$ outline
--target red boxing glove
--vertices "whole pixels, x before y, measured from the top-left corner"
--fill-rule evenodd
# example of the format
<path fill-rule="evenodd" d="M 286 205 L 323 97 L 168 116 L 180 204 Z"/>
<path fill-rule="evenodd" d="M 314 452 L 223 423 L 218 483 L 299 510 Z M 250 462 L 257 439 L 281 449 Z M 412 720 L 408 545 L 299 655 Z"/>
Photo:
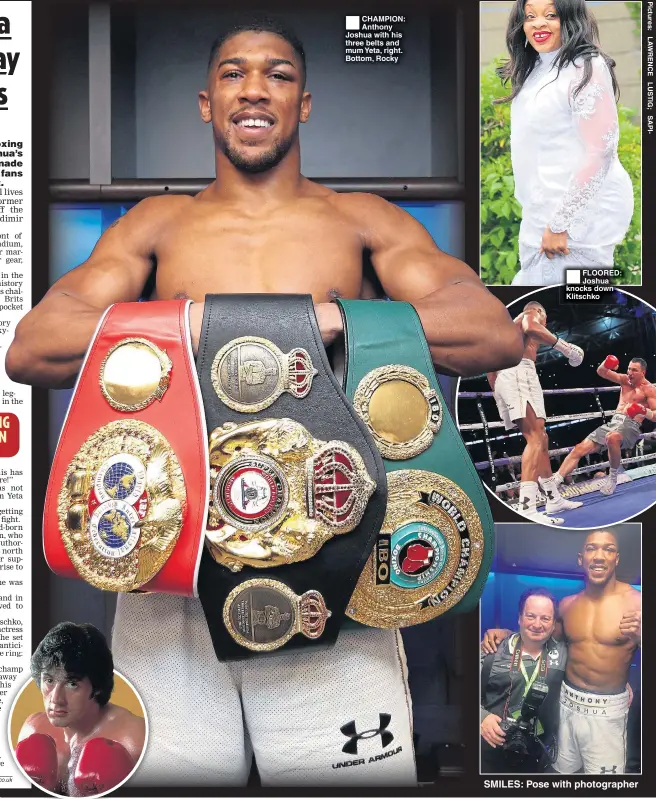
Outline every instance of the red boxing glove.
<path fill-rule="evenodd" d="M 83 795 L 91 795 L 100 793 L 110 790 L 120 784 L 131 772 L 134 766 L 131 756 L 121 744 L 107 738 L 93 738 L 86 742 L 82 748 L 75 772 L 74 780 L 77 790 Z"/>
<path fill-rule="evenodd" d="M 603 367 L 610 370 L 616 370 L 619 366 L 619 362 L 618 358 L 612 355 L 608 355 L 605 359 L 603 363 Z"/>
<path fill-rule="evenodd" d="M 626 412 L 629 417 L 633 419 L 636 415 L 643 415 L 643 416 L 647 414 L 647 408 L 639 403 L 634 402 L 627 407 Z"/>
<path fill-rule="evenodd" d="M 54 740 L 51 736 L 41 733 L 34 733 L 18 743 L 15 750 L 16 759 L 29 778 L 45 789 L 55 792 L 57 785 L 58 762 L 56 745 Z"/>

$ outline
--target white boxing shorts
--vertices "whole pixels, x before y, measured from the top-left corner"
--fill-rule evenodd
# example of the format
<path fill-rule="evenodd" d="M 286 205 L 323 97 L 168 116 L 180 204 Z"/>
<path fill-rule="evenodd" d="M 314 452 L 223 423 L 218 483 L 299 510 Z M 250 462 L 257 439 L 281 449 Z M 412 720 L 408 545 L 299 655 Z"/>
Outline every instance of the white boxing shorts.
<path fill-rule="evenodd" d="M 511 429 L 516 426 L 513 421 L 526 417 L 528 403 L 533 408 L 536 417 L 546 419 L 543 394 L 541 386 L 534 361 L 524 357 L 517 366 L 498 372 L 493 393 L 501 419 L 504 423 L 506 429 Z"/>
<path fill-rule="evenodd" d="M 627 720 L 630 701 L 628 689 L 620 694 L 606 695 L 583 691 L 562 682 L 560 698 L 560 716 L 558 738 L 558 756 L 553 768 L 560 773 L 573 773 L 583 767 L 585 774 L 625 774 Z"/>
<path fill-rule="evenodd" d="M 274 655 L 227 663 L 217 661 L 199 600 L 161 594 L 119 595 L 113 634 L 113 654 L 116 668 L 132 682 L 144 702 L 149 720 L 149 736 L 146 753 L 129 785 L 136 786 L 245 786 L 254 755 L 263 786 L 342 786 L 415 786 L 416 782 L 411 707 L 403 647 L 399 632 L 369 628 L 343 630 L 333 648 Z"/>

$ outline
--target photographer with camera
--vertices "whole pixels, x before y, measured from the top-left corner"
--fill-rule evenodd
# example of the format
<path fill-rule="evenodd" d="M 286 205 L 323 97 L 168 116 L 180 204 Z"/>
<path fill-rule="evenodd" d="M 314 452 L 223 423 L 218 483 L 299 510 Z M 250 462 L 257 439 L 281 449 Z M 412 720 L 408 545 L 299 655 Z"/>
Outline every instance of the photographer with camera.
<path fill-rule="evenodd" d="M 496 652 L 482 656 L 481 683 L 481 772 L 486 773 L 537 773 L 545 770 L 555 760 L 560 690 L 566 663 L 566 645 L 552 638 L 558 611 L 556 599 L 544 588 L 530 588 L 521 595 L 519 603 L 519 631 L 504 639 Z"/>

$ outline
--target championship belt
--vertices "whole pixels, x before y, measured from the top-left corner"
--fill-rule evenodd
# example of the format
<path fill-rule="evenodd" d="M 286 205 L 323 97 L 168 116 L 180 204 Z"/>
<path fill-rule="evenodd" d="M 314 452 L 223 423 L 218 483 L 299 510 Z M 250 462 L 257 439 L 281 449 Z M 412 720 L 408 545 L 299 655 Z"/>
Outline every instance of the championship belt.
<path fill-rule="evenodd" d="M 60 576 L 81 578 L 101 589 L 124 592 L 138 590 L 195 595 L 208 503 L 208 474 L 206 429 L 189 332 L 189 301 L 159 301 L 144 303 L 122 303 L 111 306 L 102 317 L 84 361 L 62 431 L 51 470 L 44 510 L 44 552 L 50 568 Z"/>
<path fill-rule="evenodd" d="M 385 515 L 386 483 L 382 459 L 366 427 L 344 395 L 328 363 L 310 295 L 207 295 L 197 363 L 209 434 L 210 498 L 205 551 L 201 562 L 198 590 L 218 658 L 224 660 L 242 659 L 260 652 L 334 643 L 348 602 L 371 550 Z"/>
<path fill-rule="evenodd" d="M 369 626 L 395 628 L 422 623 L 453 608 L 463 612 L 473 609 L 479 600 L 490 567 L 494 545 L 494 526 L 484 489 L 443 398 L 420 321 L 414 307 L 404 302 L 338 300 L 344 319 L 347 370 L 345 379 L 346 393 L 371 433 L 384 459 L 388 482 L 387 513 L 374 547 L 347 608 L 347 616 Z"/>

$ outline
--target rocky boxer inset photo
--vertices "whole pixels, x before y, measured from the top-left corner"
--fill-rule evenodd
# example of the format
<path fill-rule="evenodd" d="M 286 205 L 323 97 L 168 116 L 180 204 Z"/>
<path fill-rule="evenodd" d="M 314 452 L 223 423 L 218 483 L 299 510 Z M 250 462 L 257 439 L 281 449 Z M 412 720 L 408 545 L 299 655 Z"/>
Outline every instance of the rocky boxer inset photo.
<path fill-rule="evenodd" d="M 584 529 L 628 520 L 656 502 L 656 385 L 656 359 L 653 343 L 656 327 L 656 311 L 632 295 L 616 288 L 607 302 L 599 304 L 561 304 L 557 287 L 537 291 L 508 306 L 524 342 L 523 358 L 517 366 L 460 381 L 458 408 L 460 430 L 483 481 L 495 496 L 525 517 L 544 524 Z"/>
<path fill-rule="evenodd" d="M 497 553 L 481 603 L 481 773 L 625 774 L 641 772 L 640 712 L 641 696 L 640 652 L 642 623 L 641 582 L 641 524 L 626 524 L 585 532 L 572 533 L 531 524 L 497 524 Z"/>
<path fill-rule="evenodd" d="M 53 628 L 40 643 L 31 658 L 30 667 L 32 679 L 23 689 L 12 709 L 9 734 L 11 747 L 18 765 L 31 781 L 48 793 L 65 796 L 102 796 L 123 784 L 139 765 L 146 743 L 147 724 L 141 700 L 127 680 L 113 671 L 113 659 L 104 636 L 90 624 L 62 623 Z"/>

